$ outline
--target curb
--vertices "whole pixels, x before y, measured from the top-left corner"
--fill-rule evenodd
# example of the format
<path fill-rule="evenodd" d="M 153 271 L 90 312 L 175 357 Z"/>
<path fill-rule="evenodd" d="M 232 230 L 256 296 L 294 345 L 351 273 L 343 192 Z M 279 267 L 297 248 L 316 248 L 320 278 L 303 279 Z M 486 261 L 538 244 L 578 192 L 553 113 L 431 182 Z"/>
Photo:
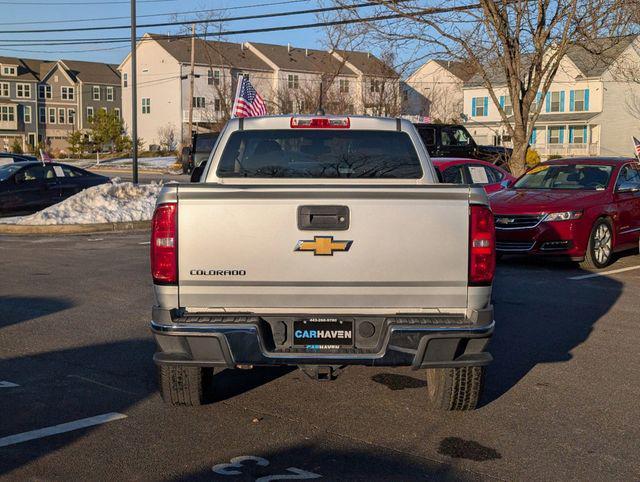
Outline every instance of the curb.
<path fill-rule="evenodd" d="M 151 226 L 151 221 L 137 221 L 133 222 L 102 223 L 92 224 L 79 224 L 57 225 L 28 225 L 6 224 L 0 224 L 0 234 L 28 235 L 29 234 L 73 234 L 103 232 L 110 232 L 140 230 L 149 230 Z"/>

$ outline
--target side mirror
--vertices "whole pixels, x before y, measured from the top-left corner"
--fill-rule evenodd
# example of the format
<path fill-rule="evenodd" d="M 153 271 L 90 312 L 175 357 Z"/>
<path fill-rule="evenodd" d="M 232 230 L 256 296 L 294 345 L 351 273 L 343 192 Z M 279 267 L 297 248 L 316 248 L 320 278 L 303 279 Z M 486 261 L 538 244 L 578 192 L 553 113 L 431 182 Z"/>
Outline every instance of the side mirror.
<path fill-rule="evenodd" d="M 640 191 L 640 184 L 636 182 L 628 181 L 624 181 L 617 187 L 616 192 L 621 193 L 631 193 Z"/>

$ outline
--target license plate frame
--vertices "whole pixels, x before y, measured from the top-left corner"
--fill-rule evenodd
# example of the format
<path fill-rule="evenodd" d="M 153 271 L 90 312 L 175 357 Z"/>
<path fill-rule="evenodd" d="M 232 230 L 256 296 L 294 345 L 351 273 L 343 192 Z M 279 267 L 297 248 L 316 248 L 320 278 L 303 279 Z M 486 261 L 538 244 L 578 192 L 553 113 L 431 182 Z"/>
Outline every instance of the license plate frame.
<path fill-rule="evenodd" d="M 293 325 L 293 346 L 296 348 L 319 349 L 341 349 L 352 348 L 354 344 L 353 328 L 354 324 L 353 320 L 347 320 L 331 318 L 311 318 L 307 319 L 294 320 Z"/>

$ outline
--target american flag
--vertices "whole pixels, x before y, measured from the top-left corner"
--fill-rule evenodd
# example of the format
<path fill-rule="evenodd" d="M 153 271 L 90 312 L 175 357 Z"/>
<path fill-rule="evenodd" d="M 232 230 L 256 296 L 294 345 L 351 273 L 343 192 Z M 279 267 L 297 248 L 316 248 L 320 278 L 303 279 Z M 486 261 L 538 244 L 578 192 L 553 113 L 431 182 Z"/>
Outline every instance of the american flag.
<path fill-rule="evenodd" d="M 45 152 L 41 149 L 40 148 L 40 152 L 41 160 L 44 164 L 45 162 L 49 163 L 53 161 L 51 157 Z"/>
<path fill-rule="evenodd" d="M 264 101 L 251 84 L 248 77 L 243 75 L 240 80 L 234 105 L 233 112 L 233 117 L 250 117 L 266 115 L 267 113 L 266 107 Z"/>
<path fill-rule="evenodd" d="M 640 158 L 640 140 L 636 139 L 638 138 L 633 137 L 633 140 L 635 149 L 635 153 L 638 158 L 639 160 Z"/>

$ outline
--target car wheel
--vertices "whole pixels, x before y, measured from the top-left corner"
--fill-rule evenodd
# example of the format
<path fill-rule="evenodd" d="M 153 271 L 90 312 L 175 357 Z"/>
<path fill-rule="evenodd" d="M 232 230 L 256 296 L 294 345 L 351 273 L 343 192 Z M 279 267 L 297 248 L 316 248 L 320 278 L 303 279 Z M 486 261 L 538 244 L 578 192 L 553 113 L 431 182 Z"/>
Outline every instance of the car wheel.
<path fill-rule="evenodd" d="M 162 365 L 158 367 L 158 377 L 159 387 L 163 400 L 167 403 L 174 406 L 198 406 L 204 404 L 206 389 L 210 386 L 213 373 L 213 369 L 197 367 L 174 365 Z"/>
<path fill-rule="evenodd" d="M 601 269 L 606 267 L 612 262 L 613 256 L 613 231 L 610 222 L 605 219 L 598 219 L 594 225 L 591 232 L 584 261 L 580 262 L 581 268 L 592 269 Z"/>
<path fill-rule="evenodd" d="M 443 368 L 427 369 L 427 389 L 429 402 L 434 407 L 441 410 L 454 411 L 471 410 L 475 409 L 479 401 L 482 390 L 484 378 L 484 367 L 470 366 L 469 367 L 451 368 Z"/>

